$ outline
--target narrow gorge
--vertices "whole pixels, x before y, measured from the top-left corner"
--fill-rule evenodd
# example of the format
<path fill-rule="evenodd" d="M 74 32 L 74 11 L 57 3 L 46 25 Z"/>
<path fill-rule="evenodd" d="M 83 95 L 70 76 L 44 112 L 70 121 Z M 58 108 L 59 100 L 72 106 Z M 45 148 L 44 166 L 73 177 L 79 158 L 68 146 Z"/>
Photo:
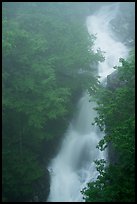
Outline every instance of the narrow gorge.
<path fill-rule="evenodd" d="M 74 202 L 83 201 L 82 195 L 80 191 L 84 188 L 89 181 L 94 181 L 97 177 L 98 173 L 95 167 L 94 160 L 99 159 L 107 159 L 107 150 L 103 152 L 99 151 L 96 147 L 98 143 L 103 136 L 98 127 L 91 125 L 96 115 L 94 108 L 96 105 L 94 101 L 89 102 L 90 98 L 86 91 L 81 98 L 78 103 L 77 110 L 74 117 L 71 122 L 65 134 L 62 142 L 61 147 L 57 155 L 50 163 L 48 169 L 50 173 L 51 180 L 50 185 L 50 192 L 48 200 L 50 202 L 56 201 L 57 202 Z M 97 11 L 92 15 L 87 17 L 86 23 L 89 34 L 97 36 L 96 37 L 94 48 L 95 53 L 100 49 L 103 53 L 105 60 L 99 63 L 98 70 L 98 74 L 100 77 L 100 82 L 105 83 L 107 75 L 111 74 L 114 70 L 113 67 L 119 64 L 119 57 L 126 58 L 128 55 L 128 50 L 126 46 L 122 43 L 114 39 L 115 34 L 111 31 L 110 23 L 112 19 L 116 18 L 119 11 L 119 3 L 114 3 L 114 4 L 101 7 L 99 11 Z"/>

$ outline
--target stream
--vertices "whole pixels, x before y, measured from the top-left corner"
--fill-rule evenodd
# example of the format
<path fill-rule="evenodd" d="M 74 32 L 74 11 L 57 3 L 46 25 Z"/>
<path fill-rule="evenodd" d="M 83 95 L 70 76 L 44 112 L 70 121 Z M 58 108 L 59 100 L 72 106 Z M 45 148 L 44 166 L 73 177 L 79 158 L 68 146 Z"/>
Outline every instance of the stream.
<path fill-rule="evenodd" d="M 101 159 L 107 159 L 107 150 L 101 152 L 101 151 L 96 148 L 97 144 L 104 135 L 99 129 L 96 125 L 92 125 L 97 114 L 93 108 L 97 105 L 96 104 L 89 95 L 87 91 L 82 95 L 78 103 L 76 111 L 64 135 L 60 150 L 56 156 L 51 161 L 48 167 L 48 170 L 50 174 L 50 193 L 47 201 L 52 202 L 83 202 L 83 197 L 80 191 L 84 188 L 89 181 L 97 180 L 98 173 L 95 167 L 94 160 Z M 100 48 L 105 58 L 105 61 L 99 63 L 98 70 L 98 74 L 100 77 L 100 82 L 103 82 L 109 74 L 110 74 L 114 71 L 113 67 L 119 64 L 119 57 L 126 58 L 128 54 L 128 50 L 126 46 L 120 42 L 115 40 L 115 36 L 111 29 L 110 25 L 110 21 L 115 18 L 119 10 L 119 3 L 115 3 L 110 5 L 104 6 L 102 7 L 92 15 L 87 17 L 86 23 L 89 34 L 94 34 L 96 37 L 94 48 L 95 53 Z M 91 102 L 88 100 L 91 99 Z"/>

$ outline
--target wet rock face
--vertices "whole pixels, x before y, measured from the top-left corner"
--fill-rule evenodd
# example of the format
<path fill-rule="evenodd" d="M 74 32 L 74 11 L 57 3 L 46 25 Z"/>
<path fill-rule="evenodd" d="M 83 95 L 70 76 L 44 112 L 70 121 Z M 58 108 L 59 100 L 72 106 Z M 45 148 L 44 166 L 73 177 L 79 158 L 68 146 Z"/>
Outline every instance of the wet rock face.
<path fill-rule="evenodd" d="M 107 83 L 106 88 L 107 88 L 111 90 L 114 90 L 121 87 L 126 85 L 128 81 L 126 80 L 121 80 L 121 79 L 117 70 L 115 71 L 109 75 L 107 77 L 107 81 L 106 85 Z M 134 81 L 134 78 L 133 79 Z"/>
<path fill-rule="evenodd" d="M 115 71 L 109 75 L 107 77 L 107 84 L 106 88 L 107 88 L 113 91 L 123 85 L 122 84 L 122 83 L 120 79 L 119 78 L 117 70 Z M 117 163 L 118 159 L 118 155 L 116 150 L 114 148 L 111 142 L 108 144 L 108 158 L 109 162 L 113 165 Z"/>
<path fill-rule="evenodd" d="M 113 90 L 114 90 L 119 87 L 121 86 L 121 81 L 119 80 L 118 73 L 119 72 L 115 71 L 114 72 L 107 76 L 107 88 Z"/>
<path fill-rule="evenodd" d="M 108 158 L 109 162 L 113 165 L 117 164 L 118 162 L 119 157 L 117 152 L 114 148 L 111 142 L 108 144 Z"/>
<path fill-rule="evenodd" d="M 118 40 L 119 40 L 125 44 L 126 46 L 130 47 L 134 47 L 135 43 L 135 14 L 134 1 L 133 3 L 129 2 L 124 2 L 124 5 L 122 2 L 120 3 L 119 12 L 116 18 L 111 21 L 111 28 L 116 35 Z M 124 11 L 124 12 L 121 11 L 125 10 Z"/>

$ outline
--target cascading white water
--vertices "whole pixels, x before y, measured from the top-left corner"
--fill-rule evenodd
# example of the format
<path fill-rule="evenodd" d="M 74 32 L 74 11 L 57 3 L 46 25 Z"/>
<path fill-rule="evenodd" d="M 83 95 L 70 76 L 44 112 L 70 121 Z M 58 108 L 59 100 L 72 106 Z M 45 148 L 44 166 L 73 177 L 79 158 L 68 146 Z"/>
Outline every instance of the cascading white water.
<path fill-rule="evenodd" d="M 48 199 L 49 202 L 74 202 L 83 201 L 82 195 L 80 191 L 86 186 L 87 182 L 91 181 L 96 179 L 98 174 L 95 167 L 94 160 L 104 158 L 107 156 L 106 151 L 102 152 L 97 149 L 96 146 L 103 135 L 102 134 L 97 126 L 93 126 L 91 125 L 94 120 L 96 113 L 93 108 L 97 105 L 93 102 L 89 102 L 89 97 L 88 93 L 85 93 L 80 100 L 78 104 L 78 110 L 76 116 L 72 121 L 69 126 L 64 137 L 61 148 L 57 156 L 53 159 L 49 165 L 48 169 L 50 173 L 50 193 Z M 113 72 L 113 66 L 117 65 L 120 57 L 124 58 L 128 55 L 128 51 L 126 47 L 121 43 L 116 41 L 112 38 L 113 34 L 109 27 L 109 22 L 114 18 L 117 13 L 118 9 L 117 2 L 114 5 L 103 7 L 98 13 L 87 18 L 87 26 L 89 34 L 96 34 L 97 39 L 95 43 L 94 49 L 95 51 L 99 48 L 104 51 L 105 61 L 99 64 L 99 75 L 101 76 L 100 80 L 105 79 L 107 75 Z"/>
<path fill-rule="evenodd" d="M 95 110 L 92 108 L 96 106 L 94 102 L 89 103 L 89 97 L 87 93 L 85 93 L 78 103 L 78 112 L 76 118 L 72 122 L 69 127 L 65 135 L 60 152 L 52 161 L 49 167 L 49 170 L 51 174 L 51 184 L 50 193 L 48 201 L 64 202 L 66 201 L 73 202 L 78 201 L 82 201 L 82 196 L 80 192 L 82 189 L 90 179 L 95 179 L 97 175 L 97 172 L 94 164 L 94 160 L 97 159 L 102 158 L 104 153 L 97 150 L 96 146 L 100 138 L 101 134 L 98 128 L 91 125 L 96 114 Z"/>
<path fill-rule="evenodd" d="M 115 3 L 110 5 L 102 7 L 98 13 L 87 18 L 87 26 L 89 34 L 94 34 L 97 38 L 95 42 L 94 51 L 96 51 L 99 49 L 104 52 L 105 61 L 104 62 L 99 64 L 99 67 L 98 72 L 100 77 L 100 81 L 103 81 L 106 77 L 106 76 L 110 74 L 114 71 L 113 67 L 120 64 L 119 62 L 119 58 L 126 58 L 128 54 L 128 50 L 126 46 L 120 42 L 115 40 L 114 38 L 114 34 L 111 29 L 110 24 L 109 24 L 112 19 L 114 19 L 119 11 L 119 3 Z"/>

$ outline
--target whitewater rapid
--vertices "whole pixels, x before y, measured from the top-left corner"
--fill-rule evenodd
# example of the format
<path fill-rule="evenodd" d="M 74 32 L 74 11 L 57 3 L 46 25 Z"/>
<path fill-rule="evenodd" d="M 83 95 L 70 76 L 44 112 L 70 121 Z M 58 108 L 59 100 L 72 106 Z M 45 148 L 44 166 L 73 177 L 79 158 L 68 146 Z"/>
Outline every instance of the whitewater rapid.
<path fill-rule="evenodd" d="M 89 96 L 87 92 L 83 94 L 83 95 L 78 103 L 77 110 L 75 116 L 72 120 L 64 136 L 61 147 L 56 157 L 52 159 L 48 167 L 50 174 L 50 193 L 47 201 L 52 202 L 83 202 L 83 197 L 80 191 L 86 186 L 87 182 L 95 180 L 97 177 L 98 173 L 96 170 L 94 160 L 99 159 L 107 159 L 107 151 L 100 152 L 96 147 L 99 141 L 103 136 L 98 127 L 91 125 L 97 115 L 96 111 L 93 109 L 96 105 L 94 101 L 89 102 Z M 114 71 L 113 67 L 119 64 L 119 58 L 121 57 L 126 58 L 128 54 L 127 48 L 120 42 L 115 41 L 113 38 L 113 34 L 110 28 L 109 24 L 112 19 L 116 17 L 118 10 L 118 5 L 116 2 L 114 5 L 102 7 L 97 13 L 91 16 L 87 17 L 87 27 L 89 34 L 95 34 L 97 39 L 96 39 L 94 47 L 95 53 L 99 48 L 104 51 L 105 61 L 100 63 L 98 69 L 98 75 L 100 75 L 100 81 L 103 81 L 106 77 L 106 76 Z"/>
<path fill-rule="evenodd" d="M 89 34 L 95 35 L 96 37 L 95 46 L 94 44 L 93 50 L 96 52 L 99 48 L 103 53 L 104 58 L 105 56 L 105 60 L 103 63 L 99 63 L 98 70 L 99 75 L 100 77 L 100 81 L 102 81 L 110 74 L 114 71 L 114 68 L 113 67 L 117 65 L 120 65 L 119 58 L 126 58 L 128 55 L 128 50 L 126 46 L 122 43 L 120 41 L 116 41 L 115 38 L 115 36 L 111 29 L 110 23 L 112 19 L 114 19 L 117 15 L 119 11 L 119 3 L 115 3 L 110 5 L 102 7 L 99 11 L 99 12 L 91 16 L 87 17 L 87 26 Z"/>

